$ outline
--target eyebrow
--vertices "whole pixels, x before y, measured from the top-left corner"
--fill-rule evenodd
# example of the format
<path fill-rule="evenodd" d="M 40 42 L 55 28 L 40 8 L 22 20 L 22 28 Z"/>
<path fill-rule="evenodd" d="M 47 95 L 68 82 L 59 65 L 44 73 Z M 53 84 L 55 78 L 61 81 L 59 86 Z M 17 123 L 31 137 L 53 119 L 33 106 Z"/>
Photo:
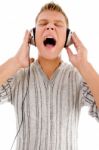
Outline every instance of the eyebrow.
<path fill-rule="evenodd" d="M 47 19 L 42 19 L 38 20 L 38 22 L 49 22 L 49 20 Z M 64 24 L 64 22 L 60 20 L 54 20 L 55 23 L 60 23 Z"/>

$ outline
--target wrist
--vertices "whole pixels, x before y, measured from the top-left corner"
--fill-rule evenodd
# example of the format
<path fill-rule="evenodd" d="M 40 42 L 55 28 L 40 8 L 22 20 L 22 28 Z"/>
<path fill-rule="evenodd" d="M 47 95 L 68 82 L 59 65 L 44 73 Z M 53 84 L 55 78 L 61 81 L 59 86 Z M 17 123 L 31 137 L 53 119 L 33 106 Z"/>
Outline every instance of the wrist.
<path fill-rule="evenodd" d="M 89 82 L 92 81 L 94 79 L 95 81 L 98 76 L 97 72 L 95 70 L 92 65 L 88 62 L 86 62 L 86 63 L 82 65 L 79 69 L 79 71 L 83 77 L 86 81 L 87 83 L 91 83 Z"/>
<path fill-rule="evenodd" d="M 22 68 L 22 67 L 19 62 L 17 58 L 18 57 L 12 57 L 13 64 L 14 64 L 17 70 L 21 68 Z"/>
<path fill-rule="evenodd" d="M 85 62 L 81 64 L 79 64 L 78 69 L 80 73 L 83 73 L 88 71 L 91 66 L 91 65 L 88 61 L 86 62 Z"/>

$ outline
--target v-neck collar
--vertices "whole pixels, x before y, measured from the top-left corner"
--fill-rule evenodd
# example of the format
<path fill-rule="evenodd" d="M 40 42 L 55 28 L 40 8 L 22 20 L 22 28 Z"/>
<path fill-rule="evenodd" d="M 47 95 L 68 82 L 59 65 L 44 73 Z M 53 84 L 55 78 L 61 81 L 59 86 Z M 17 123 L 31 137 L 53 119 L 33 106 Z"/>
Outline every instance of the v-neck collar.
<path fill-rule="evenodd" d="M 50 79 L 48 77 L 44 71 L 43 70 L 41 66 L 38 61 L 37 59 L 35 62 L 35 63 L 38 68 L 39 71 L 44 80 L 48 82 L 53 82 L 55 79 L 57 75 L 62 67 L 64 63 L 63 60 L 61 63 L 55 70 L 52 75 Z"/>

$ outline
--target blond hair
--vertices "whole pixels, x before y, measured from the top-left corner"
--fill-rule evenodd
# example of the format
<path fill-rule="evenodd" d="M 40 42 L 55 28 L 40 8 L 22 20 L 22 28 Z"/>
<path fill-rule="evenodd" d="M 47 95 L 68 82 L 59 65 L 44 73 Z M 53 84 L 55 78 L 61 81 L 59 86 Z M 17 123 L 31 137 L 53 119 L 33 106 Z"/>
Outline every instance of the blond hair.
<path fill-rule="evenodd" d="M 51 3 L 48 3 L 43 6 L 42 7 L 37 16 L 36 17 L 36 21 L 35 19 L 36 23 L 41 12 L 46 11 L 44 10 L 49 10 L 59 12 L 65 17 L 66 23 L 68 27 L 69 25 L 69 23 L 68 18 L 62 8 L 57 4 L 53 2 L 49 2 Z"/>

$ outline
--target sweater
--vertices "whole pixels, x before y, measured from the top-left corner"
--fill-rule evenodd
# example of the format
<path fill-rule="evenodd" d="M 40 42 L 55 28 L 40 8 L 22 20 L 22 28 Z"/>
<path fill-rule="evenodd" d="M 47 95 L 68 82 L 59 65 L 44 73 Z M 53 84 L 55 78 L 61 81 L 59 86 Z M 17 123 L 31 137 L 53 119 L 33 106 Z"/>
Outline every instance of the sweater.
<path fill-rule="evenodd" d="M 94 99 L 91 93 L 89 88 L 80 75 L 76 68 L 69 64 L 62 62 L 59 67 L 58 66 L 49 80 L 43 70 L 38 61 L 33 62 L 28 68 L 24 69 L 20 69 L 17 73 L 5 82 L 0 88 L 0 102 L 10 102 L 14 106 L 16 114 L 17 130 L 17 139 L 16 150 L 77 150 L 78 148 L 77 144 L 78 132 L 78 126 L 80 113 L 82 106 L 86 105 L 90 105 L 89 113 L 99 121 L 99 111 L 96 106 Z"/>

